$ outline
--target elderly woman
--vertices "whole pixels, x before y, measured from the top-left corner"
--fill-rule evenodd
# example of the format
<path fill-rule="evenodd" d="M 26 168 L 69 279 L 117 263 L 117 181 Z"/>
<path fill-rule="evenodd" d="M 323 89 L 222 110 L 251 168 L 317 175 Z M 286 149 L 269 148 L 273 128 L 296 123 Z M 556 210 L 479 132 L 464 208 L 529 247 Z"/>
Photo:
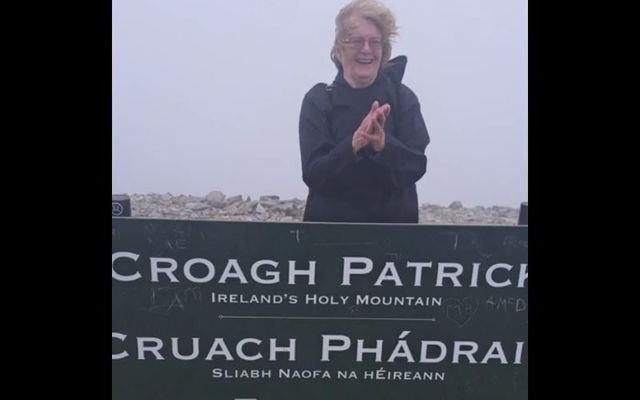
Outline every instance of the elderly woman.
<path fill-rule="evenodd" d="M 401 82 L 407 61 L 406 57 L 400 56 L 390 60 L 392 37 L 398 34 L 392 11 L 375 1 L 369 0 L 355 0 L 343 8 L 336 17 L 336 34 L 331 56 L 339 72 L 331 85 L 317 84 L 307 92 L 302 103 L 299 128 L 303 180 L 309 189 L 303 221 L 418 223 L 418 202 L 415 182 L 423 176 L 426 170 L 425 148 L 430 141 L 416 95 Z"/>

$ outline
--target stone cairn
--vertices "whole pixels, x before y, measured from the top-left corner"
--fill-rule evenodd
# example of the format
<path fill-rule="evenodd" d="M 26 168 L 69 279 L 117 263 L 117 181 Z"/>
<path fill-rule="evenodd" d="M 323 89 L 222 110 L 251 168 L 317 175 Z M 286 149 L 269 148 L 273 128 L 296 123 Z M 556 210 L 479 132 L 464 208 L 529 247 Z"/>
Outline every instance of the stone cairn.
<path fill-rule="evenodd" d="M 264 195 L 255 200 L 241 195 L 227 196 L 222 192 L 215 190 L 202 197 L 190 195 L 174 195 L 170 193 L 160 194 L 153 193 L 147 194 L 135 194 L 129 195 L 131 201 L 132 217 L 141 217 L 179 219 L 192 219 L 254 221 L 290 222 L 301 222 L 306 201 L 295 198 L 291 199 L 281 199 L 276 195 Z M 516 225 L 520 209 L 501 206 L 464 208 L 460 201 L 454 201 L 447 207 L 433 204 L 423 203 L 420 207 L 419 223 L 423 224 L 504 225 Z"/>

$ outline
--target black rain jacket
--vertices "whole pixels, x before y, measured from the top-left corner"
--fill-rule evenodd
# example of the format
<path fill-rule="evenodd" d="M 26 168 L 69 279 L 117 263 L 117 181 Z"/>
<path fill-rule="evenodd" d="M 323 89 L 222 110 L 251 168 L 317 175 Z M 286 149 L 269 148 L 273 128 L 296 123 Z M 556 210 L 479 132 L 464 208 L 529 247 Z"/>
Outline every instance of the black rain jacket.
<path fill-rule="evenodd" d="M 300 114 L 299 131 L 303 180 L 309 189 L 303 221 L 348 222 L 418 223 L 418 202 L 415 182 L 425 174 L 427 161 L 425 149 L 430 140 L 420 109 L 420 104 L 415 94 L 405 85 L 401 83 L 407 60 L 406 56 L 399 56 L 389 61 L 381 70 L 373 84 L 366 88 L 354 89 L 344 80 L 340 69 L 332 85 L 317 84 L 307 92 L 303 100 Z M 376 99 L 380 105 L 390 104 L 391 110 L 384 127 L 386 139 L 384 151 L 377 153 L 368 147 L 354 155 L 352 149 L 352 136 Z"/>

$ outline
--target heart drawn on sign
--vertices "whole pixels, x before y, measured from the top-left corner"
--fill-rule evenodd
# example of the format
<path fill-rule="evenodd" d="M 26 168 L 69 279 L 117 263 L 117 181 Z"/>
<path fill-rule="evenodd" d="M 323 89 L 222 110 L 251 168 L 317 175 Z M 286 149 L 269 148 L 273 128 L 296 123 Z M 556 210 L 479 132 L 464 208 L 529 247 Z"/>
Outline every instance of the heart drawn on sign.
<path fill-rule="evenodd" d="M 444 300 L 442 307 L 443 312 L 448 319 L 452 321 L 460 327 L 464 326 L 473 316 L 477 312 L 479 304 L 478 298 L 470 297 L 466 297 L 461 300 L 457 298 L 448 298 Z"/>

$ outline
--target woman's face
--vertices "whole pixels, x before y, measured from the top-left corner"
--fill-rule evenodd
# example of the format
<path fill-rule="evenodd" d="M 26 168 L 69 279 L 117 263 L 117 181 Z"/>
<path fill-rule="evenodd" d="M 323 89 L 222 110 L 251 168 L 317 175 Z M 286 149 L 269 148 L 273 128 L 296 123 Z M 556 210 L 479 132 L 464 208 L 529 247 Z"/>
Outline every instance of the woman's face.
<path fill-rule="evenodd" d="M 382 36 L 381 32 L 373 22 L 361 17 L 354 16 L 349 18 L 346 22 L 350 29 L 351 34 L 347 37 L 346 41 L 341 41 L 337 49 L 337 56 L 343 68 L 344 76 L 345 80 L 354 88 L 362 88 L 371 85 L 376 78 L 380 68 L 382 53 Z"/>

